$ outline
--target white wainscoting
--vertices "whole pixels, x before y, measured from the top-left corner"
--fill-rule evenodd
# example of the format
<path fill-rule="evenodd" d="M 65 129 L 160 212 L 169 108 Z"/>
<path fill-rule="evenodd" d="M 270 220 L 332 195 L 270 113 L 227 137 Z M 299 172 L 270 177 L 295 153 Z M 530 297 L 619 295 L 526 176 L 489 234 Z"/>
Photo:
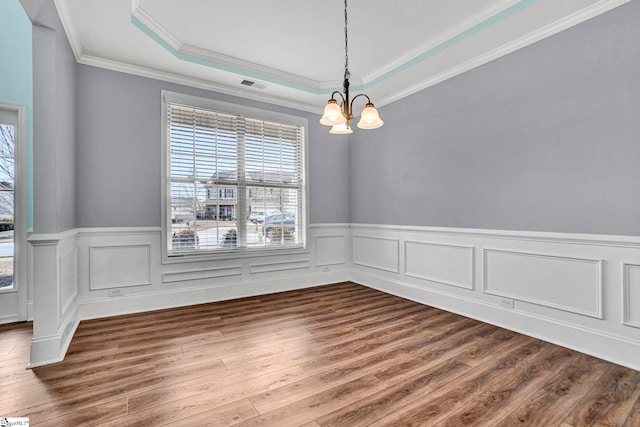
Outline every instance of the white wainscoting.
<path fill-rule="evenodd" d="M 75 246 L 71 246 L 66 253 L 61 254 L 58 259 L 59 263 L 59 273 L 60 295 L 61 300 L 59 316 L 61 317 L 70 310 L 76 301 L 78 292 L 77 281 L 77 250 Z"/>
<path fill-rule="evenodd" d="M 180 282 L 194 280 L 213 279 L 223 277 L 238 276 L 242 276 L 242 266 L 239 265 L 235 266 L 231 266 L 211 268 L 198 268 L 174 272 L 166 272 L 162 274 L 162 282 L 167 283 Z"/>
<path fill-rule="evenodd" d="M 395 273 L 399 272 L 400 255 L 399 248 L 399 240 L 395 238 L 381 237 L 376 236 L 353 234 L 353 264 L 357 265 Z"/>
<path fill-rule="evenodd" d="M 640 370 L 640 237 L 605 236 L 551 233 L 350 224 L 353 249 L 353 260 L 350 266 L 351 280 L 380 290 L 520 332 Z"/>
<path fill-rule="evenodd" d="M 78 229 L 52 235 L 32 235 L 29 239 L 29 264 L 32 268 L 34 337 L 31 354 L 31 367 L 61 360 L 80 320 L 251 296 L 351 280 L 383 291 L 530 335 L 640 370 L 640 262 L 640 237 L 608 236 L 349 224 L 315 224 L 310 227 L 307 251 L 277 255 L 161 263 L 160 229 L 153 227 Z"/>
<path fill-rule="evenodd" d="M 428 242 L 404 240 L 404 257 L 405 261 L 404 274 L 407 276 L 471 290 L 474 288 L 474 246 L 457 245 Z"/>
<path fill-rule="evenodd" d="M 344 265 L 347 261 L 347 247 L 349 242 L 346 238 L 345 234 L 327 235 L 318 234 L 314 240 L 315 244 L 316 261 L 315 266 L 321 266 Z"/>
<path fill-rule="evenodd" d="M 345 281 L 349 279 L 347 254 L 350 243 L 348 224 L 317 224 L 310 227 L 308 250 L 292 254 L 229 258 L 213 261 L 201 260 L 161 264 L 161 228 L 153 227 L 76 229 L 57 234 L 33 235 L 29 238 L 34 290 L 34 340 L 31 351 L 31 368 L 62 360 L 75 330 L 80 320 L 167 308 L 284 291 Z"/>
<path fill-rule="evenodd" d="M 181 306 L 283 291 L 349 280 L 347 259 L 335 260 L 335 253 L 344 253 L 348 243 L 348 225 L 343 224 L 311 225 L 307 250 L 293 254 L 232 257 L 216 260 L 189 260 L 162 264 L 161 259 L 161 228 L 91 229 L 78 229 L 80 308 L 80 319 L 86 319 Z M 330 267 L 326 266 L 326 260 L 332 260 Z M 319 238 L 323 243 L 317 244 Z"/>
<path fill-rule="evenodd" d="M 629 263 L 625 262 L 623 266 L 623 321 L 625 325 L 640 328 L 640 264 Z"/>
<path fill-rule="evenodd" d="M 150 244 L 134 245 L 89 246 L 89 269 L 90 273 L 89 284 L 89 289 L 94 290 L 147 285 L 151 285 L 151 261 L 150 257 L 151 249 Z"/>
<path fill-rule="evenodd" d="M 501 296 L 598 318 L 602 318 L 602 260 L 595 260 L 546 254 L 489 249 L 484 248 L 484 289 L 486 293 Z"/>
<path fill-rule="evenodd" d="M 30 248 L 28 252 L 29 257 L 28 264 L 31 270 L 33 293 L 33 338 L 31 346 L 30 362 L 29 367 L 34 367 L 57 362 L 63 359 L 79 321 L 78 314 L 78 297 L 76 231 L 70 230 L 61 233 L 51 234 L 32 234 L 28 239 Z"/>

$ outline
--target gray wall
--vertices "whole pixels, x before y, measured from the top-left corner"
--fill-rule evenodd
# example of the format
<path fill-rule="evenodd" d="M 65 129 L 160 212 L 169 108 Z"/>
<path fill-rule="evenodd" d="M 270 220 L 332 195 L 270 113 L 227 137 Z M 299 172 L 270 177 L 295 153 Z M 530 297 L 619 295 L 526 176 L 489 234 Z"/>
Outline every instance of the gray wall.
<path fill-rule="evenodd" d="M 319 115 L 269 105 L 197 89 L 83 65 L 77 66 L 77 201 L 77 227 L 161 226 L 161 89 L 278 111 L 309 118 L 309 161 L 310 223 L 343 223 L 349 220 L 348 179 L 348 146 L 345 140 L 330 138 L 326 128 L 318 124 Z"/>
<path fill-rule="evenodd" d="M 34 183 L 33 220 L 33 230 L 38 233 L 54 233 L 74 228 L 76 216 L 75 206 L 76 160 L 75 130 L 76 70 L 75 59 L 52 0 L 36 1 L 23 0 L 22 4 L 32 22 L 33 64 L 33 179 Z"/>
<path fill-rule="evenodd" d="M 376 131 L 355 131 L 350 140 L 351 222 L 406 225 L 631 235 L 640 235 L 640 48 L 640 2 L 634 1 L 598 17 L 390 105 L 380 109 L 386 126 Z"/>

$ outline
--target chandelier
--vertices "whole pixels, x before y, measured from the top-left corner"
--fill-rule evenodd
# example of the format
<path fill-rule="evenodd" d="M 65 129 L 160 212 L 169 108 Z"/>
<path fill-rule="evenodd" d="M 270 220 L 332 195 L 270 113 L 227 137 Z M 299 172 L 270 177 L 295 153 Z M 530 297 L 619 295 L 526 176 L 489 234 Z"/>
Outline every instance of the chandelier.
<path fill-rule="evenodd" d="M 381 119 L 374 105 L 366 94 L 358 94 L 351 101 L 349 95 L 349 79 L 351 75 L 348 68 L 348 37 L 347 0 L 344 0 L 344 15 L 345 25 L 344 29 L 345 37 L 345 65 L 343 87 L 343 93 L 339 91 L 334 91 L 324 110 L 320 123 L 327 126 L 332 126 L 330 133 L 335 134 L 349 134 L 353 132 L 350 126 L 350 122 L 353 117 L 353 104 L 356 99 L 360 97 L 365 97 L 367 102 L 361 114 L 360 120 L 357 125 L 360 129 L 375 129 L 381 127 L 384 123 Z M 341 101 L 339 106 L 335 96 L 338 95 Z"/>

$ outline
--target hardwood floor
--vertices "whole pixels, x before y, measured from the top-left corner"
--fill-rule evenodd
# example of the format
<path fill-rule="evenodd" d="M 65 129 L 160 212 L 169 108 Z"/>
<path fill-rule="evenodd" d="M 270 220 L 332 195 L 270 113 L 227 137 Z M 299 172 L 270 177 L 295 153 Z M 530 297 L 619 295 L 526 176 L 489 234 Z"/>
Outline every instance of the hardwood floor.
<path fill-rule="evenodd" d="M 32 425 L 63 426 L 259 425 L 280 426 L 500 426 L 640 426 L 640 372 L 635 371 L 526 336 L 349 283 L 223 302 L 81 322 L 64 362 L 27 371 L 31 324 L 0 325 L 0 417 L 29 417 Z"/>

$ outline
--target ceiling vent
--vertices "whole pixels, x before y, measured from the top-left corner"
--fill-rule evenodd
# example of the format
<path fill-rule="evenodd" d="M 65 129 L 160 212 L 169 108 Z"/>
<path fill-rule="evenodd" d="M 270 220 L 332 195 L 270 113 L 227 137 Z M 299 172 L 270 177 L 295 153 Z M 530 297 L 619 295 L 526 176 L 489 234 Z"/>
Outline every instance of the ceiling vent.
<path fill-rule="evenodd" d="M 252 81 L 250 80 L 245 79 L 241 81 L 241 84 L 247 86 L 252 87 L 258 89 L 264 89 L 268 86 L 265 83 Z"/>

